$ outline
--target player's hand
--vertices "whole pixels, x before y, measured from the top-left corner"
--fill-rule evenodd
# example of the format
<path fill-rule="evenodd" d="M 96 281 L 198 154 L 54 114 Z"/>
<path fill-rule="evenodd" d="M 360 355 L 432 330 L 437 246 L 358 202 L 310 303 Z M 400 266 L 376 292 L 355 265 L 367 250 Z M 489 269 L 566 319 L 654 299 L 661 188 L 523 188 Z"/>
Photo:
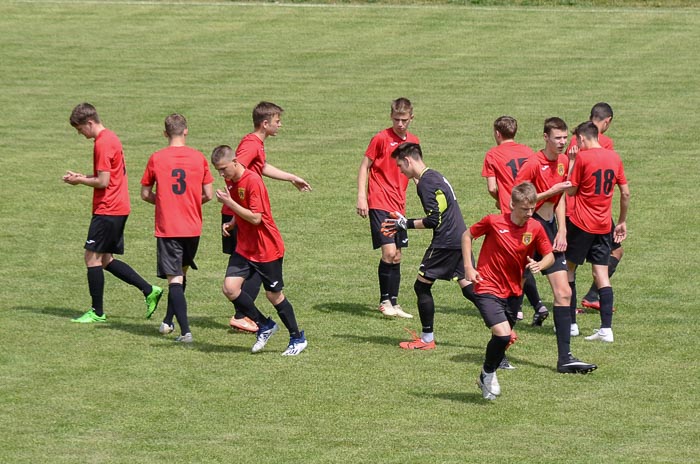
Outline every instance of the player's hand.
<path fill-rule="evenodd" d="M 626 227 L 626 223 L 623 222 L 616 225 L 613 236 L 613 239 L 615 243 L 620 243 L 626 239 L 627 233 Z"/>
<path fill-rule="evenodd" d="M 62 178 L 63 181 L 71 185 L 75 185 L 79 184 L 81 179 L 85 177 L 83 174 L 74 172 L 72 171 L 66 171 L 66 173 Z"/>
<path fill-rule="evenodd" d="M 555 236 L 553 243 L 553 250 L 557 252 L 565 252 L 567 248 L 566 232 L 560 229 Z"/>
<path fill-rule="evenodd" d="M 474 268 L 465 266 L 465 278 L 470 281 L 474 284 L 482 281 L 483 280 L 478 271 Z"/>
<path fill-rule="evenodd" d="M 563 181 L 565 182 L 560 182 L 555 184 L 549 189 L 552 195 L 555 195 L 565 191 L 571 187 L 572 187 L 572 183 L 569 181 Z"/>
<path fill-rule="evenodd" d="M 218 201 L 224 204 L 228 204 L 228 202 L 232 202 L 233 201 L 230 196 L 228 189 L 217 189 L 216 192 L 216 196 Z"/>
<path fill-rule="evenodd" d="M 532 274 L 536 274 L 536 273 L 540 272 L 540 263 L 537 261 L 528 256 L 527 258 L 529 262 L 528 263 L 525 267 L 530 270 Z"/>
<path fill-rule="evenodd" d="M 356 211 L 359 216 L 365 219 L 368 215 L 368 206 L 367 199 L 365 198 L 358 198 L 356 207 Z"/>
<path fill-rule="evenodd" d="M 578 145 L 572 145 L 567 152 L 567 155 L 571 161 L 572 160 L 575 159 L 575 158 L 579 151 L 579 149 Z"/>
<path fill-rule="evenodd" d="M 389 218 L 385 220 L 382 224 L 381 232 L 388 237 L 392 237 L 400 230 L 407 230 L 407 220 L 401 213 L 397 212 L 391 212 Z"/>
<path fill-rule="evenodd" d="M 222 235 L 225 237 L 229 237 L 231 236 L 230 231 L 234 228 L 235 222 L 235 218 L 230 221 L 222 224 Z"/>
<path fill-rule="evenodd" d="M 312 189 L 309 183 L 307 182 L 303 179 L 297 176 L 295 176 L 291 181 L 292 184 L 300 191 L 311 191 Z"/>

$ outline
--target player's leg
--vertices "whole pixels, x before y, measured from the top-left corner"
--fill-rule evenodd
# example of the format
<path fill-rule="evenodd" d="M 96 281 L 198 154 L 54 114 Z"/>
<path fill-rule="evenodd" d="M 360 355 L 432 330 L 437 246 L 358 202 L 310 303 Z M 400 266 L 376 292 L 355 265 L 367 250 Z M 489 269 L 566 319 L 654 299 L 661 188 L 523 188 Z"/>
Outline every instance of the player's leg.
<path fill-rule="evenodd" d="M 490 329 L 492 336 L 487 344 L 484 361 L 480 375 L 476 384 L 481 388 L 483 398 L 493 401 L 501 392 L 496 372 L 504 356 L 511 339 L 511 324 L 506 313 L 508 306 L 507 300 L 486 294 L 476 294 L 477 306 L 486 326 Z"/>
<path fill-rule="evenodd" d="M 524 275 L 523 291 L 534 311 L 532 325 L 535 326 L 541 326 L 544 321 L 549 315 L 548 310 L 541 300 L 541 297 L 538 291 L 536 281 L 534 275 L 527 269 Z M 524 318 L 521 310 L 518 315 L 519 320 L 520 319 Z"/>
<path fill-rule="evenodd" d="M 614 241 L 614 234 L 615 224 L 613 222 L 610 234 L 611 251 L 608 262 L 608 277 L 611 278 L 615 272 L 620 261 L 624 255 L 624 251 L 621 244 Z M 586 294 L 581 301 L 581 305 L 586 308 L 590 308 L 598 310 L 600 309 L 600 304 L 598 290 L 594 281 Z"/>
<path fill-rule="evenodd" d="M 81 316 L 72 320 L 75 322 L 87 323 L 96 322 L 102 322 L 106 320 L 103 307 L 104 285 L 104 273 L 102 265 L 102 253 L 97 252 L 86 249 L 84 255 L 87 271 L 87 279 L 89 292 L 91 299 L 91 309 Z"/>
<path fill-rule="evenodd" d="M 591 263 L 594 281 L 597 287 L 600 298 L 600 314 L 601 322 L 600 329 L 596 331 L 593 335 L 586 337 L 586 340 L 598 340 L 606 342 L 614 342 L 612 329 L 613 307 L 614 299 L 613 292 L 608 275 L 608 267 L 607 265 L 611 251 L 610 240 L 610 234 L 597 235 L 586 259 Z"/>
<path fill-rule="evenodd" d="M 387 237 L 381 231 L 381 226 L 382 222 L 389 218 L 389 212 L 372 209 L 369 212 L 369 220 L 372 237 L 373 249 L 381 249 L 381 257 L 378 265 L 377 272 L 380 296 L 378 309 L 386 316 L 392 317 L 399 315 L 394 308 L 394 304 L 398 304 L 396 299 L 398 294 L 398 289 L 400 285 L 400 272 L 401 250 L 397 246 L 397 240 L 398 233 L 393 237 Z M 395 293 L 394 298 L 394 302 L 392 302 L 392 293 Z"/>

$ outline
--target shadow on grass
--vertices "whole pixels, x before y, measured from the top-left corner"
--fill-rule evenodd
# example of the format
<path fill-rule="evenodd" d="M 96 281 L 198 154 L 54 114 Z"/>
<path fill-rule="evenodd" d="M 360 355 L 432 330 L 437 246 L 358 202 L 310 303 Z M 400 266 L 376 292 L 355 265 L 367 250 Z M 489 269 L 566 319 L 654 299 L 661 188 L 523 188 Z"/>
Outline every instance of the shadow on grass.
<path fill-rule="evenodd" d="M 42 308 L 38 307 L 20 306 L 11 307 L 13 310 L 31 312 L 38 314 L 48 315 L 52 317 L 60 318 L 65 319 L 72 319 L 80 316 L 85 313 L 80 311 L 73 308 L 58 307 L 46 306 Z"/>
<path fill-rule="evenodd" d="M 449 359 L 453 362 L 458 363 L 475 364 L 480 366 L 483 364 L 484 360 L 485 347 L 479 351 L 477 351 L 453 356 Z M 556 372 L 556 366 L 529 361 L 517 356 L 513 356 L 510 352 L 507 352 L 508 359 L 516 368 L 520 366 L 528 366 L 540 369 L 544 369 L 551 370 Z"/>
<path fill-rule="evenodd" d="M 470 393 L 464 392 L 436 392 L 432 393 L 422 392 L 412 392 L 411 395 L 419 398 L 438 399 L 461 403 L 468 403 L 483 406 L 489 406 L 493 403 L 482 398 L 482 394 L 479 392 Z"/>
<path fill-rule="evenodd" d="M 394 346 L 398 348 L 399 343 L 403 341 L 409 341 L 410 339 L 407 333 L 405 337 L 376 336 L 378 335 L 365 336 L 349 334 L 335 334 L 334 337 L 341 338 L 354 343 L 370 343 L 380 345 Z M 460 347 L 462 346 L 450 343 L 442 343 L 436 340 L 437 348 L 438 349 L 443 346 L 450 347 Z"/>
<path fill-rule="evenodd" d="M 327 303 L 317 304 L 313 306 L 313 310 L 327 313 L 338 312 L 358 316 L 370 316 L 375 315 L 380 318 L 383 317 L 379 311 L 365 304 L 342 302 L 331 302 Z"/>

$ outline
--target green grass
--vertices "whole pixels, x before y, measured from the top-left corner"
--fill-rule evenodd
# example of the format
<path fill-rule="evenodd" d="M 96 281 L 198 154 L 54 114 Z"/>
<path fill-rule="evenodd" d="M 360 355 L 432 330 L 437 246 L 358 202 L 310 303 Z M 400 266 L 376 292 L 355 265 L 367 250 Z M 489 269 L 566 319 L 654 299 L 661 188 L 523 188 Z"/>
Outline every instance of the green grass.
<path fill-rule="evenodd" d="M 695 9 L 632 8 L 611 12 L 585 8 L 495 8 L 367 6 L 303 8 L 287 5 L 60 2 L 2 2 L 0 10 L 2 201 L 0 205 L 0 321 L 3 337 L 0 355 L 0 461 L 16 463 L 236 462 L 245 463 L 317 462 L 448 463 L 479 462 L 698 462 L 698 370 L 695 321 L 699 253 L 696 130 L 698 126 L 700 15 Z M 493 211 L 480 171 L 484 153 L 493 143 L 490 127 L 496 117 L 509 113 L 520 120 L 519 140 L 539 149 L 543 119 L 558 114 L 573 126 L 586 119 L 593 103 L 608 100 L 616 111 L 610 134 L 623 158 L 633 194 L 625 256 L 613 281 L 616 299 L 615 344 L 608 346 L 573 340 L 574 354 L 601 367 L 593 375 L 576 377 L 555 374 L 555 342 L 550 319 L 542 330 L 523 325 L 510 357 L 518 370 L 501 374 L 502 398 L 486 404 L 474 384 L 489 334 L 477 313 L 449 283 L 435 285 L 437 351 L 428 353 L 402 353 L 403 325 L 418 328 L 419 323 L 385 320 L 375 310 L 377 253 L 371 250 L 367 223 L 354 214 L 356 172 L 370 136 L 389 125 L 389 102 L 400 95 L 413 99 L 416 115 L 412 130 L 421 137 L 428 164 L 447 175 L 456 191 L 468 224 Z M 190 122 L 190 144 L 208 154 L 219 143 L 234 144 L 251 129 L 250 110 L 263 98 L 286 108 L 281 135 L 266 145 L 270 163 L 309 179 L 315 191 L 302 195 L 286 184 L 268 181 L 274 214 L 286 241 L 286 292 L 311 343 L 298 359 L 280 357 L 287 338 L 280 332 L 261 355 L 248 354 L 254 338 L 227 330 L 231 308 L 219 291 L 226 261 L 218 240 L 219 205 L 208 204 L 198 264 L 188 283 L 188 303 L 196 343 L 185 349 L 156 333 L 164 303 L 150 322 L 143 319 L 143 300 L 136 290 L 107 275 L 105 302 L 109 324 L 81 327 L 69 322 L 90 306 L 81 249 L 89 220 L 90 189 L 65 185 L 59 179 L 66 169 L 90 170 L 92 145 L 67 124 L 71 108 L 89 100 L 125 144 L 133 210 L 127 226 L 125 260 L 149 279 L 155 279 L 155 242 L 152 236 L 153 208 L 138 199 L 138 182 L 149 154 L 163 146 L 162 121 L 169 112 L 183 112 Z M 416 314 L 412 281 L 430 233 L 414 232 L 403 263 L 402 304 Z M 598 325 L 597 314 L 585 314 L 578 319 L 585 335 Z M 408 209 L 413 217 L 421 210 L 411 186 Z M 579 274 L 579 289 L 591 282 L 587 265 Z M 552 294 L 539 278 L 546 301 Z"/>

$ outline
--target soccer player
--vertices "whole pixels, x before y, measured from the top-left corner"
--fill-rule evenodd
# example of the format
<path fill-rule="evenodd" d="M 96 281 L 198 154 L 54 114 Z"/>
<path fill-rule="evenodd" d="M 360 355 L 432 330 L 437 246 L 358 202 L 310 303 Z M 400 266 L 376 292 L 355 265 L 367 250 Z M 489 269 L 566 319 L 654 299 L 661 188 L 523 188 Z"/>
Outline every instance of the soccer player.
<path fill-rule="evenodd" d="M 517 120 L 510 116 L 501 116 L 494 121 L 493 128 L 493 135 L 497 145 L 487 151 L 484 161 L 481 175 L 486 178 L 488 192 L 496 200 L 501 213 L 510 213 L 511 190 L 515 184 L 515 179 L 522 166 L 534 153 L 532 149 L 526 145 L 514 141 L 518 128 Z M 526 272 L 523 290 L 534 310 L 533 326 L 541 326 L 549 314 L 548 310 L 541 300 L 534 277 L 530 272 Z M 518 320 L 523 318 L 522 308 L 518 313 Z"/>
<path fill-rule="evenodd" d="M 70 117 L 70 124 L 85 138 L 94 140 L 93 157 L 93 172 L 90 176 L 68 170 L 62 179 L 66 183 L 72 185 L 84 185 L 93 188 L 92 217 L 85 246 L 84 256 L 87 269 L 88 286 L 92 301 L 92 308 L 81 316 L 71 321 L 79 323 L 106 322 L 103 305 L 104 285 L 104 269 L 121 280 L 141 290 L 145 298 L 147 319 L 151 316 L 156 309 L 162 294 L 162 289 L 147 282 L 125 262 L 115 259 L 113 254 L 124 254 L 123 232 L 130 212 L 130 202 L 126 169 L 122 145 L 117 135 L 103 125 L 94 106 L 88 103 L 81 103 L 74 108 Z"/>
<path fill-rule="evenodd" d="M 257 324 L 258 328 L 256 342 L 252 348 L 253 354 L 262 350 L 271 336 L 279 330 L 279 326 L 271 319 L 261 314 L 250 295 L 246 293 L 243 287 L 245 280 L 255 273 L 259 274 L 268 299 L 275 308 L 282 322 L 289 332 L 290 340 L 287 348 L 281 355 L 288 356 L 297 356 L 308 346 L 304 331 L 299 330 L 292 305 L 284 295 L 283 268 L 284 244 L 280 233 L 272 217 L 268 193 L 261 177 L 238 161 L 234 152 L 229 146 L 221 145 L 214 149 L 211 158 L 211 162 L 222 177 L 229 181 L 225 190 L 217 189 L 216 194 L 218 200 L 233 211 L 238 230 L 236 248 L 232 254 L 226 274 L 223 289 L 224 293 L 237 309 Z"/>
<path fill-rule="evenodd" d="M 413 334 L 413 340 L 399 343 L 402 349 L 435 350 L 434 331 L 434 302 L 431 289 L 436 280 L 457 280 L 465 297 L 474 302 L 471 282 L 465 279 L 461 248 L 461 237 L 466 227 L 455 193 L 446 178 L 438 172 L 427 167 L 424 162 L 420 145 L 415 143 L 403 143 L 391 155 L 399 169 L 408 178 L 416 181 L 418 194 L 426 216 L 419 219 L 406 219 L 398 210 L 382 223 L 382 233 L 390 237 L 408 229 L 432 229 L 433 235 L 431 242 L 423 257 L 414 286 L 422 329 L 420 336 Z"/>
<path fill-rule="evenodd" d="M 264 143 L 267 138 L 276 136 L 282 124 L 281 117 L 284 110 L 279 106 L 271 102 L 261 101 L 253 110 L 252 115 L 254 130 L 242 138 L 236 150 L 236 157 L 240 163 L 260 176 L 265 176 L 273 179 L 291 182 L 300 191 L 312 191 L 311 186 L 302 178 L 282 170 L 268 163 L 265 151 Z M 225 254 L 232 255 L 236 245 L 237 228 L 233 219 L 233 212 L 225 203 L 222 207 L 222 247 Z M 236 311 L 230 320 L 230 326 L 236 329 L 251 332 L 257 332 L 258 326 L 240 311 Z M 260 289 L 261 281 L 257 274 L 253 274 L 244 282 L 244 290 L 255 300 Z M 231 182 L 227 180 L 227 185 Z"/>
<path fill-rule="evenodd" d="M 602 148 L 614 150 L 614 143 L 612 139 L 605 135 L 611 124 L 613 117 L 613 111 L 610 105 L 604 102 L 601 102 L 594 105 L 591 110 L 589 120 L 595 124 L 599 131 L 598 141 Z M 611 253 L 608 264 L 608 269 L 609 279 L 615 273 L 617 266 L 622 258 L 624 251 L 622 247 L 622 243 L 618 243 L 611 237 Z M 598 292 L 594 281 L 588 291 L 581 301 L 581 306 L 598 310 L 600 309 L 600 305 Z M 573 137 L 567 152 L 573 159 L 578 151 L 578 145 L 575 137 Z M 613 221 L 611 232 L 611 236 L 614 234 L 614 229 L 615 225 Z"/>
<path fill-rule="evenodd" d="M 378 275 L 380 295 L 378 308 L 385 316 L 409 318 L 414 317 L 402 309 L 398 302 L 401 276 L 400 267 L 403 248 L 408 246 L 408 235 L 405 230 L 400 230 L 390 238 L 381 232 L 382 223 L 395 211 L 405 215 L 408 178 L 404 177 L 391 156 L 393 151 L 402 143 L 420 143 L 418 137 L 407 131 L 414 117 L 412 102 L 405 98 L 399 98 L 391 102 L 391 112 L 392 126 L 376 134 L 371 140 L 360 165 L 357 182 L 358 190 L 356 210 L 358 215 L 363 218 L 369 217 L 373 248 L 381 248 L 381 256 L 378 268 Z"/>
<path fill-rule="evenodd" d="M 492 336 L 486 347 L 485 359 L 476 384 L 481 388 L 483 399 L 494 400 L 502 393 L 496 372 L 512 339 L 512 328 L 515 323 L 522 295 L 521 281 L 526 268 L 534 274 L 551 266 L 554 261 L 551 245 L 546 233 L 539 222 L 531 219 L 537 202 L 537 192 L 533 185 L 527 182 L 514 186 L 511 195 L 510 213 L 492 214 L 485 217 L 465 231 L 462 237 L 462 250 L 466 278 L 474 282 L 477 306 L 486 325 L 490 329 Z M 480 252 L 477 269 L 469 258 L 472 252 L 472 240 L 485 236 Z M 542 259 L 537 261 L 532 258 L 534 252 L 538 252 Z"/>
<path fill-rule="evenodd" d="M 569 283 L 572 289 L 571 310 L 575 312 L 576 302 L 575 271 L 577 266 L 583 264 L 584 260 L 591 262 L 593 277 L 600 296 L 600 307 L 601 327 L 592 335 L 585 339 L 614 342 L 612 327 L 614 297 L 608 274 L 608 264 L 612 240 L 619 243 L 625 239 L 627 234 L 626 221 L 630 198 L 630 191 L 625 175 L 622 161 L 616 152 L 602 148 L 598 140 L 598 129 L 593 122 L 589 121 L 579 125 L 575 130 L 579 151 L 576 155 L 570 177 L 571 185 L 567 193 L 575 197 L 575 206 L 567 222 L 567 238 L 568 246 L 566 252 Z M 621 194 L 618 220 L 611 238 L 613 191 L 616 184 Z"/>
<path fill-rule="evenodd" d="M 574 359 L 570 351 L 570 337 L 579 335 L 579 327 L 571 322 L 570 306 L 571 302 L 571 289 L 568 283 L 567 265 L 564 253 L 567 247 L 566 234 L 566 196 L 562 194 L 572 185 L 567 181 L 569 160 L 564 152 L 568 136 L 568 128 L 565 122 L 556 116 L 545 120 L 543 134 L 545 145 L 544 149 L 539 151 L 525 163 L 516 178 L 516 184 L 530 181 L 535 187 L 537 193 L 535 211 L 532 218 L 541 224 L 553 248 L 554 260 L 553 264 L 542 272 L 547 278 L 551 286 L 554 297 L 553 313 L 557 339 L 558 357 L 557 370 L 563 373 L 585 373 L 591 369 L 591 365 Z M 538 260 L 542 257 L 536 254 L 533 259 Z"/>
<path fill-rule="evenodd" d="M 197 269 L 194 259 L 196 255 L 202 228 L 202 205 L 213 198 L 213 177 L 209 170 L 207 161 L 202 153 L 185 145 L 188 131 L 186 118 L 179 114 L 171 114 L 165 120 L 165 133 L 169 146 L 152 154 L 148 161 L 141 182 L 141 199 L 155 205 L 155 235 L 157 239 L 157 277 L 167 279 L 169 288 L 167 311 L 159 329 L 161 334 L 169 334 L 174 330 L 173 317 L 177 319 L 181 333 L 174 341 L 190 344 L 193 340 L 187 316 L 187 302 L 185 297 L 186 275 L 189 268 Z"/>

